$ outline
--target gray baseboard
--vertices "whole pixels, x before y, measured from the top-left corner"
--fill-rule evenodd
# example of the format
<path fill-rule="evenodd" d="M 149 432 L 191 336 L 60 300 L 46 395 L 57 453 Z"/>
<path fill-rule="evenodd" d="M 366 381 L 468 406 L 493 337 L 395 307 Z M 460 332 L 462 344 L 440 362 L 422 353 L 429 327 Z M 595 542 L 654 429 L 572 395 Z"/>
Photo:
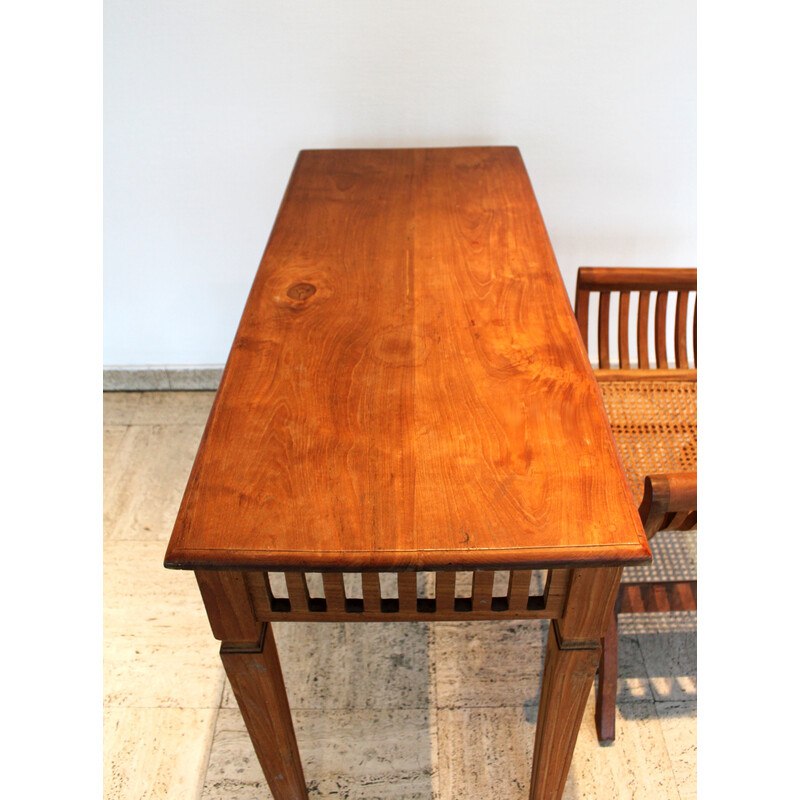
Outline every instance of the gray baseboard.
<path fill-rule="evenodd" d="M 103 391 L 184 391 L 217 390 L 223 370 L 223 366 L 125 367 L 112 367 L 103 368 Z"/>

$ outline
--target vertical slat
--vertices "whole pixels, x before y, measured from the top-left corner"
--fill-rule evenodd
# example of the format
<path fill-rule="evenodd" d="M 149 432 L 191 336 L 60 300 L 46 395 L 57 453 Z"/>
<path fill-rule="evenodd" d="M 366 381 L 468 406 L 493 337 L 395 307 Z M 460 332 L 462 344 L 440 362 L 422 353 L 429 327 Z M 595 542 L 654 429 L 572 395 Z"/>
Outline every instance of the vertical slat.
<path fill-rule="evenodd" d="M 598 339 L 599 365 L 601 369 L 607 369 L 610 367 L 609 354 L 609 324 L 610 292 L 601 292 L 599 299 L 598 328 Z"/>
<path fill-rule="evenodd" d="M 629 291 L 620 292 L 619 302 L 618 325 L 618 340 L 619 362 L 620 368 L 625 369 L 630 369 L 629 346 L 629 315 L 630 293 Z"/>
<path fill-rule="evenodd" d="M 693 345 L 694 363 L 694 367 L 697 368 L 697 298 L 696 296 L 695 301 L 693 320 Z"/>
<path fill-rule="evenodd" d="M 451 612 L 454 610 L 455 586 L 456 572 L 436 572 L 436 612 Z"/>
<path fill-rule="evenodd" d="M 563 608 L 566 597 L 570 579 L 570 570 L 564 569 L 550 569 L 548 574 L 544 592 L 545 604 L 548 612 L 554 612 L 556 616 L 559 616 Z"/>
<path fill-rule="evenodd" d="M 307 584 L 305 574 L 300 572 L 284 572 L 288 594 L 292 611 L 309 611 L 309 597 Z"/>
<path fill-rule="evenodd" d="M 677 298 L 675 326 L 675 344 L 676 366 L 681 369 L 689 368 L 687 345 L 687 328 L 689 291 L 679 291 Z"/>
<path fill-rule="evenodd" d="M 399 611 L 402 613 L 415 613 L 417 610 L 417 572 L 401 572 L 397 573 L 398 585 Z"/>
<path fill-rule="evenodd" d="M 345 611 L 345 595 L 344 582 L 342 573 L 323 573 L 322 576 L 326 600 L 326 607 L 327 611 L 341 612 Z"/>
<path fill-rule="evenodd" d="M 643 369 L 649 369 L 648 338 L 648 325 L 650 294 L 649 291 L 644 290 L 639 293 L 637 328 L 637 342 L 638 368 Z"/>
<path fill-rule="evenodd" d="M 491 605 L 494 577 L 494 571 L 477 571 L 473 572 L 472 599 L 472 611 L 482 611 L 491 610 Z"/>
<path fill-rule="evenodd" d="M 657 295 L 655 321 L 655 340 L 657 368 L 668 368 L 667 341 L 667 329 L 666 331 L 668 291 L 659 291 Z"/>
<path fill-rule="evenodd" d="M 530 591 L 531 570 L 512 570 L 509 579 L 508 592 L 507 597 L 510 611 L 526 610 Z"/>
<path fill-rule="evenodd" d="M 579 328 L 587 353 L 589 348 L 588 335 L 589 305 L 590 292 L 579 288 L 576 291 L 576 314 Z"/>
<path fill-rule="evenodd" d="M 379 612 L 381 609 L 381 595 L 379 574 L 374 572 L 366 573 L 361 574 L 362 582 L 362 592 L 364 608 L 364 612 Z"/>

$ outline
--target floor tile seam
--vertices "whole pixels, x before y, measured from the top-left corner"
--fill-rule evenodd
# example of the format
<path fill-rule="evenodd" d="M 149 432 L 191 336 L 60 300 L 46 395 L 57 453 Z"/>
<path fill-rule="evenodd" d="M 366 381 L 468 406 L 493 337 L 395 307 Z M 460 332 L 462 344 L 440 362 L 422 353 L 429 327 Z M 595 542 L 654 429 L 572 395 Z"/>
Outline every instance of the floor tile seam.
<path fill-rule="evenodd" d="M 153 705 L 131 704 L 124 704 L 108 703 L 105 699 L 102 706 L 104 710 L 133 710 L 154 711 L 159 710 L 182 711 L 205 711 L 216 712 L 220 710 L 220 707 L 215 705 L 165 705 L 161 704 Z"/>
<path fill-rule="evenodd" d="M 656 707 L 656 717 L 663 742 L 665 751 L 669 760 L 670 770 L 677 795 L 682 800 L 684 799 L 680 789 L 680 783 L 678 779 L 678 774 L 676 768 L 675 759 L 667 741 L 667 737 L 663 725 L 662 719 L 658 713 Z"/>
<path fill-rule="evenodd" d="M 645 648 L 642 647 L 638 637 L 641 635 L 651 635 L 649 634 L 636 634 L 637 641 L 642 657 L 642 662 L 644 666 L 646 679 L 655 702 L 659 697 L 653 684 L 654 681 L 665 676 L 661 675 L 651 675 L 651 669 L 645 654 Z M 679 702 L 679 700 L 667 699 L 665 698 L 659 702 Z M 676 680 L 676 676 L 667 676 L 672 680 Z M 691 676 L 679 676 L 682 677 L 693 677 Z"/>
<path fill-rule="evenodd" d="M 220 704 L 214 711 L 213 719 L 210 724 L 210 734 L 207 738 L 201 767 L 198 771 L 201 777 L 198 783 L 198 790 L 194 800 L 201 800 L 205 788 L 208 769 L 211 759 L 211 755 L 217 730 L 217 726 L 219 718 L 219 713 L 221 709 L 222 696 L 220 696 Z"/>
<path fill-rule="evenodd" d="M 444 711 L 500 710 L 519 710 L 524 713 L 525 704 L 529 702 L 525 700 L 522 704 L 518 702 L 506 704 L 494 704 L 472 705 L 463 703 L 459 704 L 447 704 L 437 705 L 437 710 Z M 539 703 L 538 695 L 536 698 L 531 698 L 534 707 L 538 707 Z"/>
<path fill-rule="evenodd" d="M 644 668 L 645 673 L 644 677 L 647 684 L 647 689 L 654 703 L 656 698 L 656 693 L 653 686 L 653 679 L 650 672 L 644 650 L 638 634 L 624 634 L 635 640 L 640 661 Z"/>
<path fill-rule="evenodd" d="M 667 699 L 656 699 L 654 702 L 658 705 L 678 705 L 697 706 L 697 695 L 693 695 L 685 698 Z"/>
<path fill-rule="evenodd" d="M 292 706 L 290 703 L 290 710 L 293 712 L 313 712 L 317 713 L 338 712 L 380 712 L 403 711 L 430 711 L 435 708 L 429 704 L 421 705 L 412 705 L 408 706 L 395 704 L 384 706 L 370 706 L 372 707 L 361 706 L 307 707 Z M 238 705 L 223 707 L 229 710 L 238 710 Z"/>

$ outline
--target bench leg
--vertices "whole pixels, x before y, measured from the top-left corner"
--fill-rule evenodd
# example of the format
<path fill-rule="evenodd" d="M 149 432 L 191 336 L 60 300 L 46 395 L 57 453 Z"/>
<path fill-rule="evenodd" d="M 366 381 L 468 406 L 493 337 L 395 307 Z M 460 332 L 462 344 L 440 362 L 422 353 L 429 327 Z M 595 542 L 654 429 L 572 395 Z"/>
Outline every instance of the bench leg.
<path fill-rule="evenodd" d="M 617 616 L 615 612 L 611 617 L 607 630 L 602 643 L 602 653 L 599 667 L 595 708 L 595 720 L 598 740 L 603 743 L 612 743 L 615 738 L 615 718 L 618 672 L 618 639 Z"/>

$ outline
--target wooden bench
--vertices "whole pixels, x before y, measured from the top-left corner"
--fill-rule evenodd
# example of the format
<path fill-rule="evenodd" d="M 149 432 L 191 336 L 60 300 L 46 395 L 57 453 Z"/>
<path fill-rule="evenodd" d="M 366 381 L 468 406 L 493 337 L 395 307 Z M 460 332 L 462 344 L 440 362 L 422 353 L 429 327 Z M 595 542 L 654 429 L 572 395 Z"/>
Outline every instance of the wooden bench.
<path fill-rule="evenodd" d="M 695 269 L 621 268 L 579 268 L 576 295 L 576 313 L 585 347 L 597 349 L 598 366 L 595 372 L 619 451 L 648 539 L 661 531 L 695 530 L 697 519 L 697 281 Z M 615 711 L 618 673 L 617 614 L 624 613 L 696 610 L 696 579 L 664 580 L 629 580 L 624 573 L 618 599 L 603 642 L 603 655 L 600 663 L 596 707 L 596 724 L 599 741 L 609 742 L 615 739 Z M 594 293 L 598 306 L 591 315 L 597 324 L 590 326 L 590 304 Z M 650 313 L 652 293 L 656 296 L 654 313 Z M 630 347 L 630 339 L 635 337 L 635 349 Z"/>

